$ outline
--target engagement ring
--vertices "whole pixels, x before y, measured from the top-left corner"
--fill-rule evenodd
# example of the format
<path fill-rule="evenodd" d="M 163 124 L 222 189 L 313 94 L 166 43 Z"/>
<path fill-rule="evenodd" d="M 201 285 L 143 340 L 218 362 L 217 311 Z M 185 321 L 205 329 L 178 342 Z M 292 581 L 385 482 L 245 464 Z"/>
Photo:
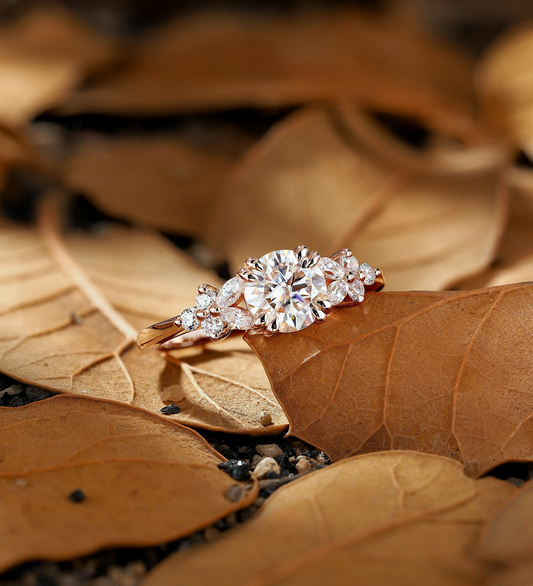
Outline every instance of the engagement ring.
<path fill-rule="evenodd" d="M 196 298 L 196 306 L 185 309 L 179 315 L 154 324 L 139 332 L 137 342 L 141 349 L 156 344 L 163 344 L 179 336 L 180 340 L 171 343 L 173 347 L 194 345 L 224 339 L 233 331 L 238 330 L 269 336 L 303 330 L 316 322 L 323 322 L 334 306 L 364 302 L 366 292 L 380 290 L 385 286 L 382 271 L 365 263 L 360 265 L 349 249 L 344 249 L 329 257 L 324 257 L 302 245 L 292 250 L 278 250 L 257 258 L 248 258 L 235 277 L 228 280 L 219 290 L 211 285 L 203 284 L 199 286 Z"/>

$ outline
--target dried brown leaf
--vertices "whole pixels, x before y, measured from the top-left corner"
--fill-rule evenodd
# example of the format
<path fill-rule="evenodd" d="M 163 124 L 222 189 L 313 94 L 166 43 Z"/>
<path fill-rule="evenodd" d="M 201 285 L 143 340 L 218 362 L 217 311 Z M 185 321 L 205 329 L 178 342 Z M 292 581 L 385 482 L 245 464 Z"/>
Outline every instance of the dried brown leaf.
<path fill-rule="evenodd" d="M 475 542 L 482 524 L 516 489 L 504 482 L 491 478 L 474 481 L 464 476 L 459 465 L 450 459 L 408 452 L 367 455 L 347 460 L 302 478 L 279 490 L 269 499 L 255 517 L 217 542 L 198 549 L 175 554 L 156 567 L 143 582 L 143 586 L 161 586 L 186 584 L 192 586 L 214 582 L 220 586 L 321 585 L 329 582 L 340 586 L 356 584 L 411 586 L 415 584 L 431 584 L 435 586 L 480 586 L 487 573 L 486 567 L 469 556 L 468 551 Z"/>
<path fill-rule="evenodd" d="M 181 409 L 181 413 L 168 417 L 185 424 L 226 431 L 256 433 L 279 433 L 286 427 L 286 420 L 273 395 L 261 365 L 242 341 L 221 343 L 214 349 L 179 360 L 180 353 L 168 361 L 156 349 L 140 351 L 135 343 L 137 330 L 178 313 L 193 304 L 197 286 L 203 282 L 218 284 L 216 276 L 200 268 L 160 237 L 144 232 L 120 228 L 107 229 L 99 234 L 72 236 L 65 240 L 59 234 L 52 209 L 47 209 L 43 215 L 39 232 L 4 222 L 0 231 L 1 268 L 0 289 L 0 370 L 17 379 L 58 391 L 111 399 L 142 407 L 157 413 L 166 404 L 174 401 Z M 270 412 L 274 424 L 265 428 L 260 423 L 261 411 Z"/>
<path fill-rule="evenodd" d="M 533 221 L 533 173 L 516 167 L 510 174 L 511 192 L 508 220 L 493 263 L 486 271 L 466 279 L 457 285 L 457 289 L 466 290 L 482 287 L 503 285 L 533 280 L 533 235 L 532 231 Z"/>
<path fill-rule="evenodd" d="M 482 533 L 477 554 L 486 561 L 498 564 L 498 570 L 489 582 L 490 586 L 529 586 L 533 581 L 533 483 L 530 481 L 499 511 L 488 522 Z"/>
<path fill-rule="evenodd" d="M 389 289 L 440 289 L 448 287 L 461 278 L 480 271 L 490 263 L 504 225 L 507 196 L 502 174 L 503 155 L 498 149 L 466 149 L 454 154 L 420 157 L 392 145 L 392 138 L 386 141 L 366 124 L 355 124 L 356 117 L 351 114 L 349 127 L 326 110 L 308 109 L 297 113 L 282 121 L 248 153 L 239 170 L 233 188 L 222 202 L 214 217 L 210 240 L 213 248 L 229 257 L 235 271 L 248 256 L 260 256 L 271 250 L 293 247 L 303 243 L 323 254 L 331 254 L 343 247 L 350 247 L 359 259 L 379 267 L 384 271 Z"/>
<path fill-rule="evenodd" d="M 163 114 L 173 112 L 230 109 L 246 107 L 274 107 L 326 100 L 350 99 L 389 111 L 420 116 L 439 128 L 454 126 L 469 134 L 472 126 L 469 116 L 471 65 L 462 53 L 433 39 L 400 19 L 351 10 L 299 13 L 298 18 L 290 19 L 262 14 L 256 17 L 226 13 L 201 13 L 169 23 L 154 32 L 151 38 L 141 44 L 130 66 L 80 91 L 65 108 L 70 112 L 99 112 L 127 114 Z"/>
<path fill-rule="evenodd" d="M 231 143 L 202 145 L 186 138 L 170 136 L 113 139 L 93 136 L 82 141 L 67 162 L 64 171 L 66 185 L 85 194 L 94 203 L 107 214 L 129 220 L 146 223 L 167 231 L 201 238 L 205 229 L 205 213 L 222 194 L 238 157 L 250 142 L 242 137 L 236 137 Z"/>
<path fill-rule="evenodd" d="M 531 283 L 465 292 L 419 292 L 371 293 L 360 306 L 334 310 L 326 322 L 293 334 L 274 337 L 246 336 L 247 341 L 263 362 L 273 388 L 289 419 L 290 433 L 322 449 L 334 459 L 366 452 L 409 449 L 452 457 L 464 463 L 468 475 L 477 476 L 502 463 L 510 461 L 533 461 L 532 436 L 533 396 L 531 390 L 532 364 L 533 290 Z"/>
<path fill-rule="evenodd" d="M 2 80 L 2 91 L 0 97 L 0 121 L 16 126 L 21 126 L 39 113 L 59 104 L 66 98 L 77 83 L 84 78 L 86 74 L 102 68 L 116 60 L 116 52 L 110 41 L 100 37 L 85 27 L 67 12 L 62 10 L 36 9 L 11 24 L 3 26 L 0 30 L 0 76 Z"/>
<path fill-rule="evenodd" d="M 0 443 L 3 447 L 0 465 L 0 543 L 0 572 L 18 563 L 35 559 L 61 560 L 76 557 L 108 546 L 147 546 L 175 539 L 193 532 L 251 503 L 256 496 L 257 487 L 250 484 L 242 499 L 234 504 L 224 494 L 236 482 L 216 467 L 222 458 L 194 431 L 139 409 L 116 403 L 80 397 L 57 396 L 22 408 L 0 408 Z M 74 490 L 81 490 L 86 498 L 82 503 L 73 503 L 68 497 Z"/>
<path fill-rule="evenodd" d="M 533 23 L 525 23 L 507 32 L 492 45 L 478 67 L 476 78 L 478 94 L 487 118 L 499 132 L 503 134 L 531 156 L 533 156 L 533 73 L 531 69 L 531 62 L 533 58 Z"/>

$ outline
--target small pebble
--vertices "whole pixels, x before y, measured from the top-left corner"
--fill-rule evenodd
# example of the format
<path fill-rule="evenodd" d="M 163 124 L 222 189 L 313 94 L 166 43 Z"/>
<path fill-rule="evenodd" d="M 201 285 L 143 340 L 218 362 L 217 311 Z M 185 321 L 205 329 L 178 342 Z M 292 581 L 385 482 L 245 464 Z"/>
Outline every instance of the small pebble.
<path fill-rule="evenodd" d="M 248 480 L 250 477 L 250 470 L 249 463 L 243 460 L 233 459 L 218 464 L 218 468 L 229 474 L 233 479 L 240 481 Z"/>
<path fill-rule="evenodd" d="M 22 398 L 18 396 L 14 396 L 10 401 L 8 405 L 10 407 L 20 407 L 25 405 L 26 403 Z"/>
<path fill-rule="evenodd" d="M 14 483 L 17 488 L 24 488 L 28 486 L 28 482 L 24 479 L 16 479 Z"/>
<path fill-rule="evenodd" d="M 181 410 L 182 409 L 173 403 L 164 407 L 160 410 L 163 414 L 167 415 L 171 415 L 178 414 Z"/>
<path fill-rule="evenodd" d="M 268 472 L 273 472 L 277 475 L 281 474 L 281 469 L 277 462 L 273 458 L 269 457 L 264 457 L 261 461 L 256 467 L 252 474 L 258 479 L 263 479 Z"/>
<path fill-rule="evenodd" d="M 266 411 L 262 411 L 260 414 L 260 421 L 261 425 L 266 427 L 267 426 L 272 424 L 272 416 L 268 413 Z"/>
<path fill-rule="evenodd" d="M 44 389 L 39 388 L 34 386 L 28 386 L 25 390 L 26 395 L 29 401 L 32 402 L 43 400 L 52 396 L 52 393 Z"/>
<path fill-rule="evenodd" d="M 80 489 L 76 489 L 68 497 L 71 502 L 78 504 L 78 503 L 82 503 L 86 498 L 86 496 L 84 492 Z"/>
<path fill-rule="evenodd" d="M 311 467 L 311 463 L 307 457 L 303 456 L 298 456 L 297 461 L 295 465 L 298 474 L 302 474 L 308 471 Z"/>
<path fill-rule="evenodd" d="M 262 459 L 262 456 L 258 455 L 254 455 L 251 463 L 252 467 L 255 468 L 259 463 Z"/>
<path fill-rule="evenodd" d="M 525 480 L 518 478 L 514 477 L 510 477 L 506 479 L 507 481 L 515 486 L 519 487 L 523 485 L 525 482 Z"/>
<path fill-rule="evenodd" d="M 262 445 L 256 445 L 256 452 L 262 456 L 273 458 L 276 456 L 279 456 L 283 454 L 283 450 L 279 446 L 275 444 L 266 444 Z"/>
<path fill-rule="evenodd" d="M 236 484 L 232 484 L 224 493 L 226 498 L 232 502 L 237 502 L 243 498 L 245 492 L 242 486 Z"/>

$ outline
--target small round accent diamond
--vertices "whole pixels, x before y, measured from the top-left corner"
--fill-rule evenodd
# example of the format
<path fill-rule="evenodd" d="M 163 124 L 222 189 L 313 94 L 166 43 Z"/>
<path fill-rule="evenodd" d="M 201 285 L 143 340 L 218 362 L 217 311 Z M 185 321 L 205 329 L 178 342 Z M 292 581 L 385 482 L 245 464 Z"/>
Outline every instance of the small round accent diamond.
<path fill-rule="evenodd" d="M 348 293 L 348 283 L 343 280 L 338 280 L 336 281 L 332 281 L 328 287 L 328 299 L 333 305 L 337 305 L 341 303 L 346 297 Z"/>
<path fill-rule="evenodd" d="M 376 276 L 376 272 L 374 268 L 372 268 L 368 263 L 363 263 L 360 267 L 359 274 L 359 278 L 363 280 L 364 284 L 368 286 L 374 284 Z"/>
<path fill-rule="evenodd" d="M 228 307 L 234 304 L 241 296 L 243 291 L 244 283 L 239 277 L 233 277 L 224 283 L 217 295 L 216 300 L 217 305 L 221 308 L 224 307 Z"/>
<path fill-rule="evenodd" d="M 181 324 L 183 328 L 189 331 L 194 331 L 199 327 L 200 323 L 196 316 L 196 312 L 195 308 L 188 308 L 183 311 L 180 315 Z"/>
<path fill-rule="evenodd" d="M 208 316 L 202 322 L 202 331 L 211 338 L 216 339 L 221 335 L 224 329 L 224 323 L 220 317 Z"/>
<path fill-rule="evenodd" d="M 364 300 L 365 290 L 363 283 L 357 279 L 349 284 L 348 289 L 348 293 L 351 298 L 355 301 L 361 302 Z"/>
<path fill-rule="evenodd" d="M 253 325 L 253 317 L 246 311 L 239 307 L 228 307 L 226 308 L 221 308 L 220 316 L 224 321 L 234 329 L 245 330 L 251 329 Z"/>
<path fill-rule="evenodd" d="M 197 308 L 201 310 L 205 310 L 211 307 L 215 301 L 216 293 L 213 291 L 209 291 L 205 293 L 199 293 L 196 297 L 196 304 Z"/>
<path fill-rule="evenodd" d="M 256 280 L 244 283 L 244 296 L 247 307 L 254 319 L 262 318 L 266 325 L 275 322 L 280 332 L 292 332 L 301 330 L 312 324 L 315 319 L 312 306 L 313 302 L 327 299 L 328 293 L 326 279 L 319 262 L 310 267 L 303 266 L 308 256 L 299 259 L 294 250 L 278 250 L 263 256 L 259 260 L 264 270 L 254 269 Z"/>

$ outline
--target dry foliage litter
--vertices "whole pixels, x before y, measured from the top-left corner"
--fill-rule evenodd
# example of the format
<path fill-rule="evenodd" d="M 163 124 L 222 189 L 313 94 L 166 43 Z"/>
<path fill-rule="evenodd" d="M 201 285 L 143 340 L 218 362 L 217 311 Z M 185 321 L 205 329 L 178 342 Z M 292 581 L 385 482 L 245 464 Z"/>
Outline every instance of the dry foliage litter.
<path fill-rule="evenodd" d="M 0 24 L 0 519 L 0 570 L 17 579 L 45 565 L 20 566 L 26 562 L 73 560 L 109 548 L 147 548 L 154 545 L 144 586 L 219 584 L 265 586 L 362 583 L 449 586 L 523 586 L 533 583 L 533 492 L 530 479 L 533 456 L 533 182 L 533 24 L 506 31 L 476 62 L 391 6 L 374 12 L 336 8 L 292 13 L 196 10 L 129 36 L 97 30 L 67 9 L 42 5 Z M 295 333 L 270 337 L 248 335 L 201 347 L 167 351 L 140 350 L 135 343 L 137 331 L 194 305 L 198 284 L 220 286 L 249 257 L 304 244 L 326 256 L 345 246 L 386 274 L 388 293 L 369 293 L 363 304 L 337 307 L 326 321 Z M 112 582 L 137 586 L 142 573 Z M 101 570 L 85 583 L 105 585 Z"/>

